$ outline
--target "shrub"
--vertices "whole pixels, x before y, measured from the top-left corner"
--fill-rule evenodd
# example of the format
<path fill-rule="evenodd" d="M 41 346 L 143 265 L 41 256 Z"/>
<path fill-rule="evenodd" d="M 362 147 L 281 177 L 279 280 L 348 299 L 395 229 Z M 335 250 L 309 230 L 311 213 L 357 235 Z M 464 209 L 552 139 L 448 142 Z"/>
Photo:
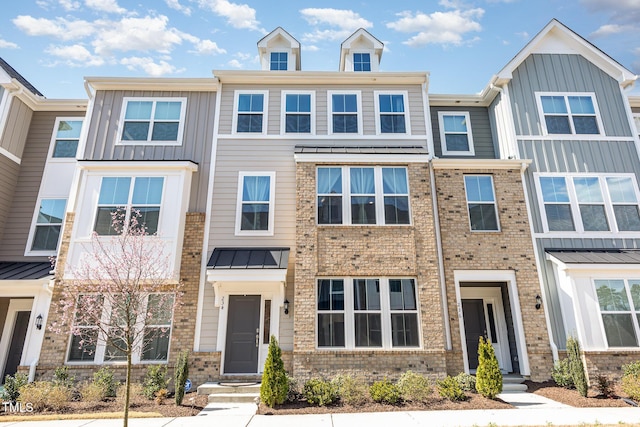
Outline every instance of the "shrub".
<path fill-rule="evenodd" d="M 82 401 L 89 402 L 100 402 L 105 400 L 107 396 L 106 395 L 105 388 L 100 384 L 96 382 L 85 382 L 80 385 L 80 394 Z"/>
<path fill-rule="evenodd" d="M 20 388 L 28 383 L 28 378 L 26 374 L 21 373 L 17 373 L 13 376 L 9 375 L 5 376 L 4 389 L 2 393 L 2 398 L 8 401 L 14 402 L 19 398 L 20 394 Z"/>
<path fill-rule="evenodd" d="M 503 387 L 502 376 L 496 356 L 492 345 L 490 341 L 481 336 L 479 341 L 478 354 L 479 361 L 476 373 L 476 389 L 478 393 L 487 398 L 493 399 L 501 392 Z"/>
<path fill-rule="evenodd" d="M 397 386 L 386 379 L 374 382 L 369 389 L 370 395 L 373 401 L 380 403 L 390 404 L 392 405 L 398 403 L 401 399 L 401 395 L 400 390 Z"/>
<path fill-rule="evenodd" d="M 54 411 L 59 411 L 66 408 L 72 397 L 72 392 L 67 386 L 56 385 L 52 382 L 46 381 L 28 383 L 20 388 L 20 396 L 17 401 L 24 403 L 29 403 L 33 406 L 33 410 L 38 412 L 48 409 Z"/>
<path fill-rule="evenodd" d="M 131 383 L 130 387 L 130 407 L 138 406 L 146 403 L 146 398 L 143 393 L 143 386 L 138 383 Z M 116 397 L 116 401 L 121 408 L 124 405 L 126 388 L 126 384 L 122 384 L 117 388 Z"/>
<path fill-rule="evenodd" d="M 303 393 L 309 404 L 320 406 L 325 406 L 335 402 L 338 398 L 337 390 L 331 382 L 317 378 L 313 378 L 304 383 Z"/>
<path fill-rule="evenodd" d="M 640 361 L 638 361 L 622 366 L 623 374 L 621 382 L 621 387 L 623 392 L 627 394 L 630 398 L 636 401 L 640 401 Z"/>
<path fill-rule="evenodd" d="M 363 380 L 354 378 L 350 375 L 338 375 L 333 378 L 331 382 L 335 389 L 341 401 L 345 404 L 352 406 L 363 405 L 368 399 L 368 386 Z"/>
<path fill-rule="evenodd" d="M 68 370 L 68 367 L 64 366 L 65 367 L 57 367 L 54 372 L 53 384 L 59 386 L 65 387 L 71 389 L 74 387 L 75 377 L 71 375 Z"/>
<path fill-rule="evenodd" d="M 560 360 L 554 364 L 552 371 L 552 378 L 557 385 L 566 388 L 570 388 L 574 387 L 573 377 L 570 370 L 569 359 L 565 358 Z"/>
<path fill-rule="evenodd" d="M 286 400 L 288 392 L 288 384 L 287 377 L 282 358 L 282 353 L 275 336 L 271 335 L 267 357 L 265 363 L 260 390 L 260 400 L 268 406 L 272 407 L 276 404 L 282 404 Z"/>
<path fill-rule="evenodd" d="M 466 399 L 466 396 L 459 383 L 456 379 L 450 376 L 448 376 L 443 379 L 436 382 L 438 392 L 440 396 L 454 402 L 457 401 L 461 401 Z"/>
<path fill-rule="evenodd" d="M 461 373 L 454 377 L 454 378 L 458 383 L 463 391 L 475 393 L 476 391 L 476 377 L 467 373 Z"/>
<path fill-rule="evenodd" d="M 289 386 L 286 400 L 289 402 L 295 402 L 301 400 L 303 397 L 301 386 L 298 380 L 291 376 L 287 376 L 287 381 Z"/>
<path fill-rule="evenodd" d="M 168 389 L 164 388 L 157 391 L 156 391 L 154 400 L 156 404 L 161 405 L 165 402 L 164 401 L 168 395 Z"/>
<path fill-rule="evenodd" d="M 574 385 L 582 397 L 587 397 L 588 385 L 583 362 L 581 356 L 581 352 L 580 345 L 577 339 L 573 337 L 569 337 L 566 344 L 567 350 L 567 354 L 569 361 L 569 367 Z"/>
<path fill-rule="evenodd" d="M 613 381 L 609 379 L 606 375 L 600 374 L 596 378 L 596 385 L 595 387 L 601 395 L 607 398 L 612 397 L 614 392 L 613 387 Z"/>
<path fill-rule="evenodd" d="M 152 400 L 156 397 L 157 392 L 162 389 L 167 389 L 168 385 L 167 372 L 167 367 L 163 365 L 150 365 L 147 369 L 143 387 L 143 394 L 147 399 Z"/>
<path fill-rule="evenodd" d="M 93 382 L 98 386 L 103 388 L 105 397 L 115 397 L 119 384 L 114 378 L 113 371 L 108 367 L 103 367 L 97 371 L 93 375 Z"/>
<path fill-rule="evenodd" d="M 431 396 L 433 391 L 429 380 L 426 376 L 415 373 L 411 371 L 407 371 L 399 378 L 397 385 L 400 391 L 402 399 L 406 401 L 419 402 L 426 402 Z"/>
<path fill-rule="evenodd" d="M 181 405 L 185 394 L 185 388 L 189 373 L 188 366 L 188 351 L 184 351 L 179 354 L 176 362 L 175 371 L 175 402 L 177 406 Z"/>

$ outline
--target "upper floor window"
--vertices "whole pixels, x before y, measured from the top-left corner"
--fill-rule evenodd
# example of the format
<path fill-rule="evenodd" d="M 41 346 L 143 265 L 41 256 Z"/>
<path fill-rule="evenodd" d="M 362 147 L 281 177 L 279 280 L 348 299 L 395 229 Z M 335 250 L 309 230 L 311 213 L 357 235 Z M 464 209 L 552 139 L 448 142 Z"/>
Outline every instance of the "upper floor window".
<path fill-rule="evenodd" d="M 288 52 L 270 52 L 270 70 L 288 70 Z"/>
<path fill-rule="evenodd" d="M 464 177 L 466 196 L 468 208 L 471 230 L 476 231 L 499 231 L 498 217 L 492 176 L 488 175 L 465 175 Z"/>
<path fill-rule="evenodd" d="M 354 71 L 371 71 L 371 61 L 369 53 L 353 53 L 353 59 Z"/>
<path fill-rule="evenodd" d="M 315 127 L 313 121 L 314 109 L 314 93 L 296 93 L 284 91 L 282 92 L 283 99 L 282 102 L 284 106 L 283 123 L 281 123 L 283 131 L 282 133 L 315 133 Z"/>
<path fill-rule="evenodd" d="M 597 294 L 600 312 L 607 342 L 609 347 L 637 347 L 640 334 L 639 324 L 640 320 L 640 279 L 614 279 L 612 280 L 594 280 L 595 289 Z"/>
<path fill-rule="evenodd" d="M 81 120 L 65 119 L 59 118 L 57 119 L 53 138 L 53 149 L 51 153 L 51 158 L 75 158 L 77 153 L 78 145 L 83 121 Z"/>
<path fill-rule="evenodd" d="M 474 155 L 474 148 L 471 127 L 470 116 L 468 112 L 450 112 L 440 111 L 438 114 L 442 152 L 443 155 Z"/>
<path fill-rule="evenodd" d="M 239 179 L 238 198 L 238 202 L 236 222 L 236 234 L 252 234 L 273 235 L 275 175 L 275 172 L 240 172 Z"/>
<path fill-rule="evenodd" d="M 66 203 L 66 199 L 41 199 L 40 204 L 32 239 L 31 251 L 39 251 L 56 252 L 65 213 Z"/>
<path fill-rule="evenodd" d="M 94 231 L 100 235 L 114 235 L 118 233 L 114 226 L 114 215 L 121 212 L 123 224 L 127 224 L 134 217 L 139 226 L 145 226 L 147 234 L 155 234 L 158 230 L 164 179 L 163 177 L 103 177 L 101 183 Z"/>
<path fill-rule="evenodd" d="M 186 103 L 186 98 L 125 98 L 121 122 L 120 138 L 122 143 L 143 143 L 147 142 L 157 144 L 181 144 L 184 126 Z"/>
<path fill-rule="evenodd" d="M 406 100 L 406 93 L 387 93 L 375 92 L 376 102 L 376 106 L 380 121 L 376 123 L 378 133 L 399 133 L 404 134 L 408 133 L 407 129 L 405 108 Z"/>
<path fill-rule="evenodd" d="M 266 121 L 265 105 L 268 92 L 266 91 L 247 92 L 243 91 L 236 91 L 236 107 L 234 115 L 234 128 L 237 133 L 263 133 L 266 131 L 263 125 Z"/>
<path fill-rule="evenodd" d="M 627 231 L 640 231 L 640 216 L 637 186 L 633 175 L 626 175 L 618 174 L 609 176 L 582 174 L 560 176 L 546 175 L 538 175 L 539 189 L 539 199 L 544 210 L 543 223 L 545 231 L 576 231 L 580 232 L 599 231 L 612 231 L 616 232 Z"/>
<path fill-rule="evenodd" d="M 410 224 L 409 199 L 407 169 L 403 167 L 318 167 L 317 172 L 317 216 L 318 224 L 383 224 L 387 225 L 398 224 Z"/>
<path fill-rule="evenodd" d="M 543 130 L 545 134 L 579 135 L 583 134 L 588 135 L 597 135 L 602 133 L 602 127 L 598 110 L 594 94 L 584 93 L 559 94 L 555 93 L 537 93 L 538 105 L 541 113 Z"/>
<path fill-rule="evenodd" d="M 357 134 L 361 132 L 360 101 L 360 92 L 344 93 L 335 93 L 329 90 L 328 94 L 331 107 L 330 122 L 330 133 L 353 133 Z"/>

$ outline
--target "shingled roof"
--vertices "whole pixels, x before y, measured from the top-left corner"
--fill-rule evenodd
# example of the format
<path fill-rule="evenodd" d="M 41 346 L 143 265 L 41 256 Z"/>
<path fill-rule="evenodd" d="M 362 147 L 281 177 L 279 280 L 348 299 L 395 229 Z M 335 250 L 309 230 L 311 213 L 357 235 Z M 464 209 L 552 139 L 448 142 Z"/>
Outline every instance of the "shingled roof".
<path fill-rule="evenodd" d="M 15 78 L 18 81 L 24 86 L 31 92 L 36 95 L 44 97 L 44 95 L 39 91 L 28 81 L 19 73 L 5 61 L 0 57 L 0 66 L 11 78 Z"/>

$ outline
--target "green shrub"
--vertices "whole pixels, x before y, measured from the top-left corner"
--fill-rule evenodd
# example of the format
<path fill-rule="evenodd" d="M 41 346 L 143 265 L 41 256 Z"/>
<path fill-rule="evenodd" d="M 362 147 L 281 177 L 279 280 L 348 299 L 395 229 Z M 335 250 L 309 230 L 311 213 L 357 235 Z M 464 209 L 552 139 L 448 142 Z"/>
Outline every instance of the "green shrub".
<path fill-rule="evenodd" d="M 73 389 L 75 381 L 75 377 L 71 375 L 68 370 L 68 367 L 64 366 L 65 367 L 57 367 L 54 372 L 53 384 L 58 386 L 67 387 L 65 388 Z"/>
<path fill-rule="evenodd" d="M 114 375 L 112 370 L 108 367 L 103 367 L 97 371 L 93 375 L 93 382 L 98 386 L 103 388 L 104 396 L 107 397 L 115 397 L 116 393 L 119 383 L 114 379 Z"/>
<path fill-rule="evenodd" d="M 4 389 L 2 393 L 2 399 L 13 402 L 19 399 L 20 393 L 20 388 L 28 383 L 28 378 L 26 374 L 21 373 L 17 373 L 13 376 L 9 375 L 5 376 Z"/>
<path fill-rule="evenodd" d="M 411 371 L 407 371 L 399 378 L 397 385 L 400 391 L 402 399 L 406 401 L 417 402 L 427 402 L 431 396 L 433 391 L 429 380 L 426 376 L 415 373 Z"/>
<path fill-rule="evenodd" d="M 640 401 L 640 361 L 638 361 L 622 366 L 623 374 L 621 382 L 621 387 L 623 392 L 627 394 L 630 398 L 636 401 Z"/>
<path fill-rule="evenodd" d="M 131 383 L 130 386 L 130 402 L 129 400 L 130 407 L 134 407 L 148 403 L 146 397 L 143 392 L 143 386 L 139 383 Z M 125 400 L 126 384 L 122 384 L 117 388 L 116 395 L 116 401 L 119 407 L 123 407 Z"/>
<path fill-rule="evenodd" d="M 330 381 L 336 390 L 340 400 L 345 404 L 352 406 L 357 406 L 366 403 L 368 399 L 368 386 L 363 380 L 357 379 L 350 375 L 338 375 Z"/>
<path fill-rule="evenodd" d="M 440 396 L 454 402 L 459 401 L 465 400 L 466 396 L 459 383 L 454 377 L 448 376 L 443 379 L 436 382 L 438 392 Z"/>
<path fill-rule="evenodd" d="M 286 402 L 293 402 L 300 401 L 304 397 L 300 382 L 295 378 L 287 375 L 287 380 L 289 387 Z"/>
<path fill-rule="evenodd" d="M 476 373 L 476 389 L 478 393 L 487 398 L 494 399 L 502 391 L 503 385 L 503 379 L 493 347 L 490 341 L 481 336 L 479 341 L 478 354 L 479 361 Z"/>
<path fill-rule="evenodd" d="M 167 369 L 166 365 L 150 365 L 147 369 L 143 387 L 143 394 L 147 399 L 152 400 L 156 398 L 156 394 L 159 390 L 168 388 Z"/>
<path fill-rule="evenodd" d="M 557 385 L 566 388 L 570 388 L 574 387 L 573 377 L 570 370 L 569 359 L 565 358 L 560 360 L 554 364 L 552 371 L 552 378 Z"/>
<path fill-rule="evenodd" d="M 640 376 L 640 361 L 636 361 L 622 366 L 623 374 L 623 376 L 631 375 Z"/>
<path fill-rule="evenodd" d="M 95 382 L 82 382 L 79 387 L 79 392 L 81 400 L 85 402 L 90 402 L 95 403 L 100 402 L 105 400 L 106 398 L 105 390 L 103 386 Z"/>
<path fill-rule="evenodd" d="M 397 386 L 386 379 L 374 382 L 369 389 L 370 395 L 373 401 L 380 403 L 391 404 L 391 405 L 396 404 L 401 400 L 401 395 L 400 390 Z"/>
<path fill-rule="evenodd" d="M 336 388 L 331 382 L 317 378 L 313 378 L 304 383 L 303 393 L 309 404 L 320 406 L 325 406 L 335 402 L 338 398 L 338 394 Z"/>
<path fill-rule="evenodd" d="M 454 378 L 458 383 L 463 391 L 475 393 L 476 391 L 476 377 L 467 373 L 461 373 L 454 377 Z"/>
<path fill-rule="evenodd" d="M 276 404 L 282 404 L 287 399 L 288 391 L 288 381 L 282 358 L 282 353 L 275 336 L 271 335 L 267 357 L 265 363 L 260 390 L 260 400 L 269 407 L 273 407 Z"/>
<path fill-rule="evenodd" d="M 184 351 L 179 354 L 176 362 L 175 371 L 175 402 L 177 406 L 181 405 L 185 394 L 185 388 L 189 373 L 188 366 L 188 351 Z"/>
<path fill-rule="evenodd" d="M 613 388 L 614 382 L 605 375 L 599 374 L 596 378 L 596 383 L 595 388 L 598 390 L 599 394 L 607 398 L 613 397 L 614 392 Z"/>
<path fill-rule="evenodd" d="M 27 404 L 29 402 L 32 406 L 34 411 L 39 412 L 46 410 L 60 411 L 68 407 L 68 405 L 72 398 L 72 392 L 67 386 L 58 385 L 48 381 L 43 381 L 39 382 L 35 382 L 24 385 L 20 388 L 20 396 L 17 401 Z"/>
<path fill-rule="evenodd" d="M 577 339 L 573 337 L 569 337 L 566 344 L 570 370 L 574 385 L 581 396 L 586 397 L 588 390 L 588 385 L 583 362 L 581 356 L 581 352 L 580 345 Z"/>

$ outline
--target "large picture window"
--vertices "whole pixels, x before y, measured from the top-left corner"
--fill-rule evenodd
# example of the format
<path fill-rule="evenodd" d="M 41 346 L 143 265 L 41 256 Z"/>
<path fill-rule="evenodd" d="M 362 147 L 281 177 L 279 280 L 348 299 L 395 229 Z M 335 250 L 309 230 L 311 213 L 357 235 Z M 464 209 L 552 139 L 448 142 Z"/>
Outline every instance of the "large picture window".
<path fill-rule="evenodd" d="M 588 93 L 572 93 L 568 94 L 558 93 L 537 93 L 538 103 L 544 134 L 576 135 L 597 135 L 602 133 L 602 126 L 594 94 Z"/>
<path fill-rule="evenodd" d="M 181 144 L 186 106 L 186 98 L 125 98 L 121 120 L 120 139 L 122 143 L 138 144 L 142 143 L 165 144 Z"/>

